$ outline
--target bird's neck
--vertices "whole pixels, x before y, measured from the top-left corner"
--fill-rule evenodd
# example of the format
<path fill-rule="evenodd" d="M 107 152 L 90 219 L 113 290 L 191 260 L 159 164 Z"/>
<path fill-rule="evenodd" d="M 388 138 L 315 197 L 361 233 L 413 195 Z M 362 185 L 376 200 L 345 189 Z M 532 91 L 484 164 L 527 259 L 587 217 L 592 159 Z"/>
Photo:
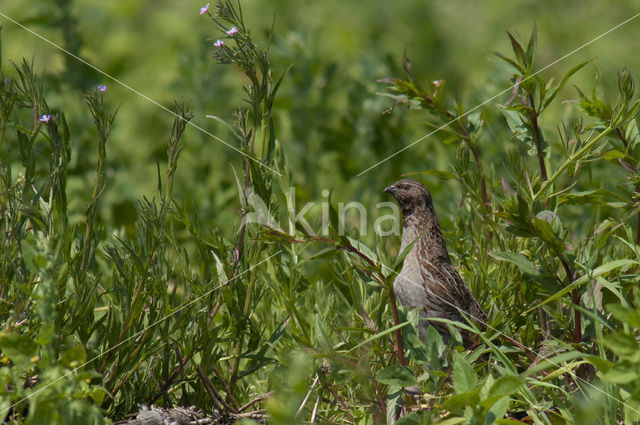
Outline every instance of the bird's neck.
<path fill-rule="evenodd" d="M 416 208 L 412 213 L 403 216 L 403 232 L 400 252 L 402 253 L 406 247 L 415 241 L 419 238 L 414 247 L 420 246 L 420 250 L 425 253 L 430 258 L 439 258 L 449 260 L 449 258 L 436 214 L 432 205 Z"/>

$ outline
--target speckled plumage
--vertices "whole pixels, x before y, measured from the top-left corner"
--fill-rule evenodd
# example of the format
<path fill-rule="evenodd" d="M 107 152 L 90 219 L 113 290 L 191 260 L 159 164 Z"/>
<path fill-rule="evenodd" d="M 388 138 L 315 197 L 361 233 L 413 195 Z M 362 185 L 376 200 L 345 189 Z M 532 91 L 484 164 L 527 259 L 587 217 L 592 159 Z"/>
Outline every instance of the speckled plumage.
<path fill-rule="evenodd" d="M 422 308 L 421 316 L 427 318 L 434 317 L 467 323 L 460 311 L 467 313 L 470 319 L 474 319 L 480 328 L 484 330 L 487 317 L 484 311 L 451 263 L 429 192 L 421 183 L 411 179 L 404 179 L 388 187 L 384 191 L 393 195 L 402 210 L 403 220 L 403 232 L 400 253 L 404 252 L 405 248 L 416 241 L 406 256 L 401 270 L 394 282 L 394 290 L 397 298 L 404 306 Z M 430 323 L 447 339 L 449 335 L 447 327 L 444 323 L 422 320 L 419 326 L 420 335 L 424 339 L 426 328 Z M 464 344 L 468 348 L 475 340 L 475 334 L 460 329 Z"/>

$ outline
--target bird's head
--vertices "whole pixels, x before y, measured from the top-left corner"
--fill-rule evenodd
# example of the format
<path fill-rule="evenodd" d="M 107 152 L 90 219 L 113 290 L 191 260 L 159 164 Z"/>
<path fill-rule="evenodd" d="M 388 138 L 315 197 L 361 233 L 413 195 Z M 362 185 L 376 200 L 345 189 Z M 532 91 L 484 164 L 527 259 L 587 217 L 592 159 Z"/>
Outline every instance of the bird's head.
<path fill-rule="evenodd" d="M 403 179 L 384 189 L 384 192 L 390 193 L 395 199 L 402 210 L 404 216 L 406 217 L 413 214 L 417 209 L 423 211 L 432 208 L 432 202 L 430 192 L 419 182 L 412 179 Z"/>

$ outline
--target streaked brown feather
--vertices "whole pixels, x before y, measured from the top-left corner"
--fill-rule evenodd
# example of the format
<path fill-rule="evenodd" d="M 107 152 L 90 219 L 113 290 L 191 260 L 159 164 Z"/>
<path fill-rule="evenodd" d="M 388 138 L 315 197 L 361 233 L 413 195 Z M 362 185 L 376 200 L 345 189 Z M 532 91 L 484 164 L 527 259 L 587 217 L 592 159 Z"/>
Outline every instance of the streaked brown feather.
<path fill-rule="evenodd" d="M 392 194 L 402 209 L 403 217 L 403 236 L 401 250 L 420 237 L 405 258 L 402 270 L 394 282 L 395 293 L 402 304 L 421 308 L 423 318 L 443 318 L 467 324 L 467 319 L 475 321 L 480 329 L 485 329 L 487 315 L 451 263 L 432 202 L 430 194 L 424 186 L 415 180 L 407 179 L 396 183 L 384 190 Z M 474 333 L 460 329 L 464 344 L 468 347 L 474 343 L 476 338 Z M 444 323 L 429 321 L 443 336 L 448 337 L 448 328 Z"/>

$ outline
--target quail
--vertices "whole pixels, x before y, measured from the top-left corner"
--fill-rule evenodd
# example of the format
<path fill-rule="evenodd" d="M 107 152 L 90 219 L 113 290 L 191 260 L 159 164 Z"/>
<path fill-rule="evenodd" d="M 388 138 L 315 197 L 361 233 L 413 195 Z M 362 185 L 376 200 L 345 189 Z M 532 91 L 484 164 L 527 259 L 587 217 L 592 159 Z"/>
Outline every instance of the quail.
<path fill-rule="evenodd" d="M 429 191 L 418 181 L 411 179 L 403 179 L 383 190 L 394 197 L 402 211 L 402 221 L 403 227 L 400 254 L 413 243 L 404 260 L 402 268 L 393 284 L 396 297 L 403 306 L 421 308 L 419 328 L 420 336 L 424 341 L 428 325 L 434 326 L 447 342 L 451 338 L 446 323 L 427 320 L 431 318 L 443 318 L 467 324 L 468 319 L 475 321 L 481 330 L 485 330 L 487 315 L 451 263 Z M 459 328 L 464 346 L 468 349 L 476 340 L 476 334 Z"/>

